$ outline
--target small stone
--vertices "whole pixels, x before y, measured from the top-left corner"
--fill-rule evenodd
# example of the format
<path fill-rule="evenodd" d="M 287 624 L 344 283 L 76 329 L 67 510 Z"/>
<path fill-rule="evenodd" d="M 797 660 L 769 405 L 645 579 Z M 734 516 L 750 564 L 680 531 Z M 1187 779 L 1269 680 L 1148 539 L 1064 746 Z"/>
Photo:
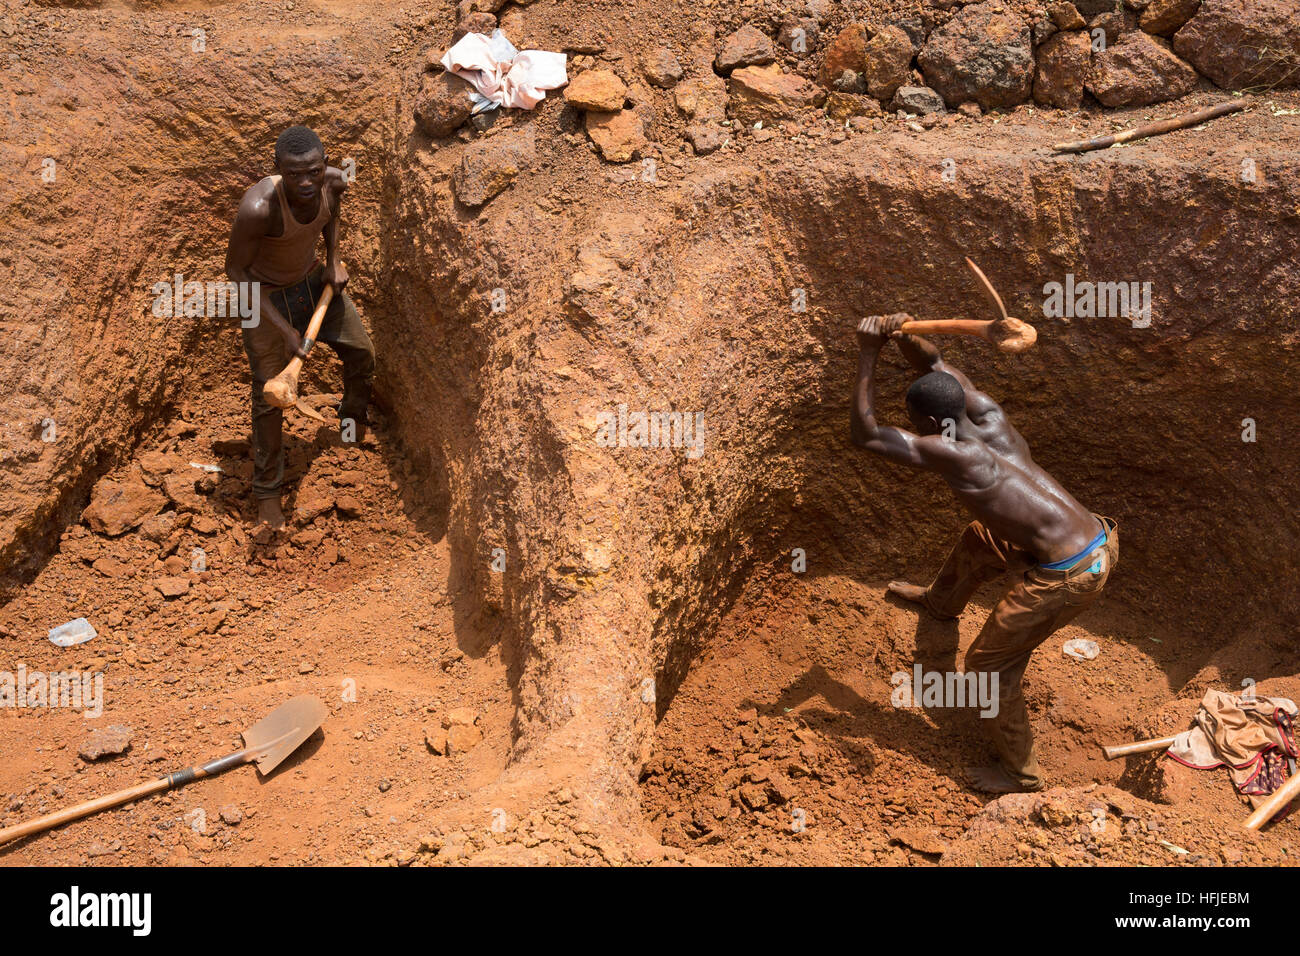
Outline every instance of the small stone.
<path fill-rule="evenodd" d="M 176 598 L 186 593 L 190 587 L 190 581 L 188 577 L 181 575 L 159 578 L 151 584 L 164 598 Z"/>
<path fill-rule="evenodd" d="M 757 122 L 796 119 L 803 110 L 820 106 L 824 101 L 827 93 L 800 75 L 784 73 L 778 65 L 748 67 L 736 70 L 731 76 L 731 91 L 736 118 L 749 127 Z"/>
<path fill-rule="evenodd" d="M 233 805 L 225 805 L 219 811 L 219 815 L 221 820 L 228 825 L 233 826 L 239 825 L 244 820 L 244 814 L 240 807 Z"/>
<path fill-rule="evenodd" d="M 867 37 L 865 25 L 859 22 L 850 24 L 840 31 L 828 47 L 816 81 L 824 86 L 829 87 L 847 70 L 861 73 L 865 66 L 865 56 Z"/>
<path fill-rule="evenodd" d="M 670 88 L 683 78 L 684 71 L 676 56 L 666 47 L 661 46 L 650 49 L 642 57 L 642 70 L 651 84 L 663 88 Z"/>
<path fill-rule="evenodd" d="M 713 153 L 725 143 L 728 135 L 726 131 L 712 124 L 700 123 L 694 123 L 686 128 L 686 137 L 693 149 L 695 155 L 707 155 Z"/>
<path fill-rule="evenodd" d="M 130 729 L 122 725 L 113 725 L 93 731 L 80 747 L 78 753 L 82 759 L 89 762 L 124 753 L 131 746 L 132 734 Z"/>
<path fill-rule="evenodd" d="M 476 724 L 478 720 L 478 716 L 474 709 L 466 707 L 456 708 L 449 710 L 443 722 L 443 726 L 448 728 L 458 726 L 472 726 Z"/>
<path fill-rule="evenodd" d="M 1059 2 L 1049 3 L 1046 10 L 1048 16 L 1056 27 L 1060 30 L 1080 30 L 1085 27 L 1086 21 L 1075 6 L 1067 0 L 1059 0 Z"/>
<path fill-rule="evenodd" d="M 361 516 L 364 510 L 360 501 L 354 497 L 349 495 L 344 495 L 336 498 L 336 506 L 340 514 L 346 517 L 353 518 Z"/>
<path fill-rule="evenodd" d="M 872 96 L 883 101 L 889 100 L 899 88 L 908 81 L 913 51 L 911 39 L 900 27 L 892 26 L 883 29 L 868 41 L 865 48 L 863 73 L 867 86 L 867 92 Z"/>
<path fill-rule="evenodd" d="M 303 674 L 308 674 L 314 672 L 315 668 L 314 664 L 305 661 L 300 663 L 298 669 L 298 673 Z"/>
<path fill-rule="evenodd" d="M 891 110 L 903 110 L 908 113 L 918 115 L 924 115 L 932 113 L 941 113 L 945 111 L 945 107 L 943 99 L 938 93 L 928 87 L 902 86 L 897 90 L 891 103 Z"/>
<path fill-rule="evenodd" d="M 447 732 L 447 755 L 466 752 L 482 741 L 482 734 L 478 727 L 457 725 L 451 727 Z"/>
<path fill-rule="evenodd" d="M 625 109 L 615 112 L 587 111 L 586 116 L 586 131 L 607 161 L 618 163 L 627 162 L 637 157 L 648 143 L 644 133 L 641 119 L 634 110 Z"/>
<path fill-rule="evenodd" d="M 583 72 L 573 79 L 565 89 L 564 94 L 567 101 L 580 109 L 610 112 L 622 109 L 627 96 L 627 87 L 613 71 L 600 69 Z"/>
<path fill-rule="evenodd" d="M 116 537 L 137 526 L 149 516 L 157 514 L 168 500 L 139 481 L 117 481 L 105 478 L 100 480 L 93 488 L 90 503 L 82 513 L 82 517 L 93 531 L 112 537 Z"/>

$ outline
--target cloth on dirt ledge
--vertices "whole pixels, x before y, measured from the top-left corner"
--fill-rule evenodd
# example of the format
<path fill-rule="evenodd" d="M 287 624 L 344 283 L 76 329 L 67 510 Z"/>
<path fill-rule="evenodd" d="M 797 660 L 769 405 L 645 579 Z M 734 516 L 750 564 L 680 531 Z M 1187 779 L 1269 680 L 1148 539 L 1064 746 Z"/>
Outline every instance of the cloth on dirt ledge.
<path fill-rule="evenodd" d="M 1289 699 L 1278 697 L 1239 697 L 1209 688 L 1205 693 L 1190 729 L 1179 734 L 1166 754 L 1171 758 L 1194 769 L 1211 769 L 1226 766 L 1235 788 L 1255 806 L 1280 786 L 1290 773 L 1294 773 L 1297 751 L 1293 723 L 1297 715 L 1297 705 Z"/>
<path fill-rule="evenodd" d="M 562 53 L 532 50 L 518 51 L 498 28 L 490 37 L 476 33 L 469 33 L 451 47 L 440 60 L 444 68 L 470 82 L 478 92 L 471 95 L 475 114 L 501 106 L 527 109 L 531 110 L 545 98 L 545 91 L 567 84 L 567 56 Z"/>

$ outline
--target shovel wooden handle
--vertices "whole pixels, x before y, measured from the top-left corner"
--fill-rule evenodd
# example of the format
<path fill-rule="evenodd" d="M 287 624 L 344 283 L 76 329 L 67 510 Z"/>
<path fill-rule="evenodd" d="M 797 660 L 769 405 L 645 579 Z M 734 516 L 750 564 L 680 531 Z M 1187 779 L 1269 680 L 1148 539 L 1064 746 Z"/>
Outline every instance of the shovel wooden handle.
<path fill-rule="evenodd" d="M 271 405 L 281 408 L 293 407 L 297 398 L 297 381 L 303 362 L 301 358 L 295 355 L 281 372 L 263 385 L 263 395 Z M 314 344 L 326 311 L 332 299 L 334 291 L 332 285 L 326 284 L 303 337 L 304 348 L 309 349 Z"/>
<path fill-rule="evenodd" d="M 101 811 L 135 801 L 143 797 L 178 787 L 195 780 L 211 776 L 252 760 L 260 750 L 245 749 L 196 767 L 192 767 L 104 796 L 19 824 L 0 829 L 0 844 L 47 830 Z"/>
<path fill-rule="evenodd" d="M 1106 760 L 1112 760 L 1122 757 L 1168 749 L 1175 742 L 1176 736 L 1140 741 L 1128 744 L 1102 747 Z"/>
<path fill-rule="evenodd" d="M 1300 772 L 1293 775 L 1248 817 L 1244 823 L 1246 829 L 1256 831 L 1260 829 L 1270 820 L 1300 794 Z"/>

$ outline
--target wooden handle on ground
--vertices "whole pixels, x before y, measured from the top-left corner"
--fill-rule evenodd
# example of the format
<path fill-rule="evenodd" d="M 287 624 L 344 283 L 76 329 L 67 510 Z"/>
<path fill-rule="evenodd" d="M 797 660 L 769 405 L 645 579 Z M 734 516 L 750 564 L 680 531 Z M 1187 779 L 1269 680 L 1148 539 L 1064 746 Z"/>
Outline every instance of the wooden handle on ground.
<path fill-rule="evenodd" d="M 1128 744 L 1102 747 L 1106 760 L 1112 760 L 1122 757 L 1137 754 L 1165 750 L 1173 744 L 1176 738 L 1174 735 L 1169 737 L 1140 741 Z"/>
<path fill-rule="evenodd" d="M 1293 775 L 1248 817 L 1244 823 L 1246 829 L 1256 831 L 1260 829 L 1295 798 L 1300 795 L 1300 772 Z"/>
<path fill-rule="evenodd" d="M 193 767 L 64 809 L 23 823 L 0 829 L 0 845 L 12 840 L 48 830 L 74 820 L 197 780 L 206 778 L 248 762 L 256 757 L 260 750 L 248 748 L 216 759 L 197 767 Z"/>
<path fill-rule="evenodd" d="M 297 379 L 303 363 L 301 358 L 295 355 L 281 372 L 263 385 L 263 395 L 270 404 L 279 408 L 288 408 L 293 406 L 297 398 Z M 326 284 L 303 338 L 305 342 L 314 342 L 323 320 L 324 315 L 333 297 L 333 286 Z"/>

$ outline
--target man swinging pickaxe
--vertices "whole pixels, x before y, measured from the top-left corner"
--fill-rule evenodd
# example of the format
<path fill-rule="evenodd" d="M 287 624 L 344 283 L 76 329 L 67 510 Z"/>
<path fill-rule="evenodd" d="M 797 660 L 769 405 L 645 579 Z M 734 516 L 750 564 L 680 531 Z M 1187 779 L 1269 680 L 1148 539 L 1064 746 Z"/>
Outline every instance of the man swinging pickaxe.
<path fill-rule="evenodd" d="M 959 538 L 937 576 L 928 587 L 893 580 L 887 589 L 902 599 L 922 604 L 934 617 L 955 619 L 978 586 L 1007 571 L 1017 576 L 967 652 L 964 672 L 996 675 L 1000 705 L 987 724 L 999 757 L 998 765 L 968 770 L 975 788 L 994 793 L 1043 789 L 1021 685 L 1023 674 L 1034 649 L 1098 598 L 1119 555 L 1116 522 L 1088 510 L 1031 458 L 1029 447 L 1000 406 L 949 363 L 929 341 L 905 331 L 908 315 L 865 317 L 856 329 L 860 353 L 851 426 L 852 443 L 892 461 L 937 473 L 975 517 Z M 920 373 L 906 393 L 907 412 L 918 434 L 877 424 L 874 378 L 880 348 L 886 339 L 893 339 L 908 362 Z M 1005 322 L 1009 321 L 996 292 L 973 263 L 967 261 Z M 961 332 L 975 331 L 967 321 Z M 943 331 L 936 322 L 928 330 Z"/>

